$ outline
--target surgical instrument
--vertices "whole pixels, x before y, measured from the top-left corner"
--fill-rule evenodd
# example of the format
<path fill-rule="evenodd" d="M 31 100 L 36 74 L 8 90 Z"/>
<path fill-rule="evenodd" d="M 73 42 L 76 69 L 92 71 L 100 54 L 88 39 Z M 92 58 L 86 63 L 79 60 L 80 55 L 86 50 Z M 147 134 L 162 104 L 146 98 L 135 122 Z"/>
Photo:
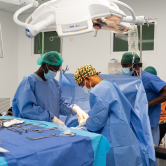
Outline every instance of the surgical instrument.
<path fill-rule="evenodd" d="M 54 133 L 50 134 L 52 135 L 46 136 L 35 138 L 30 138 L 26 136 L 26 138 L 32 140 L 36 140 L 45 138 L 54 137 L 62 137 L 60 134 L 59 136 Z"/>
<path fill-rule="evenodd" d="M 15 132 L 19 132 L 19 134 L 22 134 L 22 132 L 26 132 L 25 131 L 18 129 L 11 128 L 7 128 L 7 129 Z"/>
<path fill-rule="evenodd" d="M 50 130 L 59 129 L 57 127 L 53 127 L 53 128 L 40 129 L 33 129 L 33 131 L 38 131 L 38 133 L 42 133 L 44 131 Z"/>
<path fill-rule="evenodd" d="M 41 123 L 36 125 L 35 125 L 28 128 L 26 128 L 22 129 L 26 131 L 24 132 L 29 132 L 30 130 L 31 129 L 38 126 L 44 124 L 45 125 L 47 124 Z"/>
<path fill-rule="evenodd" d="M 19 125 L 13 125 L 10 127 L 15 127 L 20 128 L 24 126 L 30 125 L 34 124 L 32 123 L 27 124 L 29 123 L 25 124 Z"/>
<path fill-rule="evenodd" d="M 69 133 L 64 134 L 66 133 L 64 132 L 60 133 L 60 136 L 74 136 L 75 134 L 73 132 Z"/>
<path fill-rule="evenodd" d="M 6 119 L 0 118 L 0 121 L 4 121 L 4 122 L 12 120 L 10 119 Z"/>

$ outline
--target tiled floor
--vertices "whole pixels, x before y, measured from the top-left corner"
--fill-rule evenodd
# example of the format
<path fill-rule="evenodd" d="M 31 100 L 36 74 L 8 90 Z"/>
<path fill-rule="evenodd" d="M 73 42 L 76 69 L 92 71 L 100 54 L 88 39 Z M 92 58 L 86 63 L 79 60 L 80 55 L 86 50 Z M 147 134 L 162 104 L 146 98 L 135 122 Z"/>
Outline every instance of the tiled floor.
<path fill-rule="evenodd" d="M 158 162 L 158 166 L 166 166 L 166 160 L 163 160 L 159 159 Z"/>

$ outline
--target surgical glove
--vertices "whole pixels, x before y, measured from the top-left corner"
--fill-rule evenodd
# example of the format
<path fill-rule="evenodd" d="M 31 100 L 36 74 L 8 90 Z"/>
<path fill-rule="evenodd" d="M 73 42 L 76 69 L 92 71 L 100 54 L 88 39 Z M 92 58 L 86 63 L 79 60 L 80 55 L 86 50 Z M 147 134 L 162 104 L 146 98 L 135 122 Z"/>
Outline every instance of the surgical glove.
<path fill-rule="evenodd" d="M 63 122 L 56 117 L 54 116 L 53 120 L 51 121 L 54 123 L 65 124 Z"/>
<path fill-rule="evenodd" d="M 79 106 L 75 105 L 73 108 L 75 112 L 76 112 L 80 119 L 81 120 L 89 118 L 88 114 L 83 111 Z"/>
<path fill-rule="evenodd" d="M 79 122 L 79 127 L 86 126 L 86 119 L 84 119 Z"/>

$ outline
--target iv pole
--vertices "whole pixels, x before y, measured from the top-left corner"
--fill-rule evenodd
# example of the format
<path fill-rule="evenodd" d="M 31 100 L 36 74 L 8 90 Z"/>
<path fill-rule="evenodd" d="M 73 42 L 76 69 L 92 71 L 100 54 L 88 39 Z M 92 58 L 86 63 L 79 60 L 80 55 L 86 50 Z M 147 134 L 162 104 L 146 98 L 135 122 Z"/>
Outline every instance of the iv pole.
<path fill-rule="evenodd" d="M 142 25 L 140 25 L 140 63 L 142 64 Z M 139 68 L 139 75 L 142 76 L 142 66 Z"/>

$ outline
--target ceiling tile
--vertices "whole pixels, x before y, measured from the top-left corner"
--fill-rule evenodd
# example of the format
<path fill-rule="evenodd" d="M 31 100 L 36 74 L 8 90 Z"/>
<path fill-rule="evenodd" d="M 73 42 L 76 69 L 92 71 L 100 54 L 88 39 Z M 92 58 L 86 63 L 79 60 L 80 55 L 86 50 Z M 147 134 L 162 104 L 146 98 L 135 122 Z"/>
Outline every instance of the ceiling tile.
<path fill-rule="evenodd" d="M 9 8 L 17 6 L 15 5 L 3 2 L 0 2 L 0 9 L 4 9 Z"/>
<path fill-rule="evenodd" d="M 15 5 L 3 2 L 0 2 L 0 9 L 2 9 L 9 12 L 14 13 L 19 9 L 22 7 Z M 24 11 L 26 12 L 22 12 L 25 14 L 26 13 L 31 13 L 37 8 L 29 8 L 31 9 Z M 38 0 L 40 5 L 42 4 L 42 0 Z M 49 0 L 44 0 L 44 2 L 51 1 Z"/>

